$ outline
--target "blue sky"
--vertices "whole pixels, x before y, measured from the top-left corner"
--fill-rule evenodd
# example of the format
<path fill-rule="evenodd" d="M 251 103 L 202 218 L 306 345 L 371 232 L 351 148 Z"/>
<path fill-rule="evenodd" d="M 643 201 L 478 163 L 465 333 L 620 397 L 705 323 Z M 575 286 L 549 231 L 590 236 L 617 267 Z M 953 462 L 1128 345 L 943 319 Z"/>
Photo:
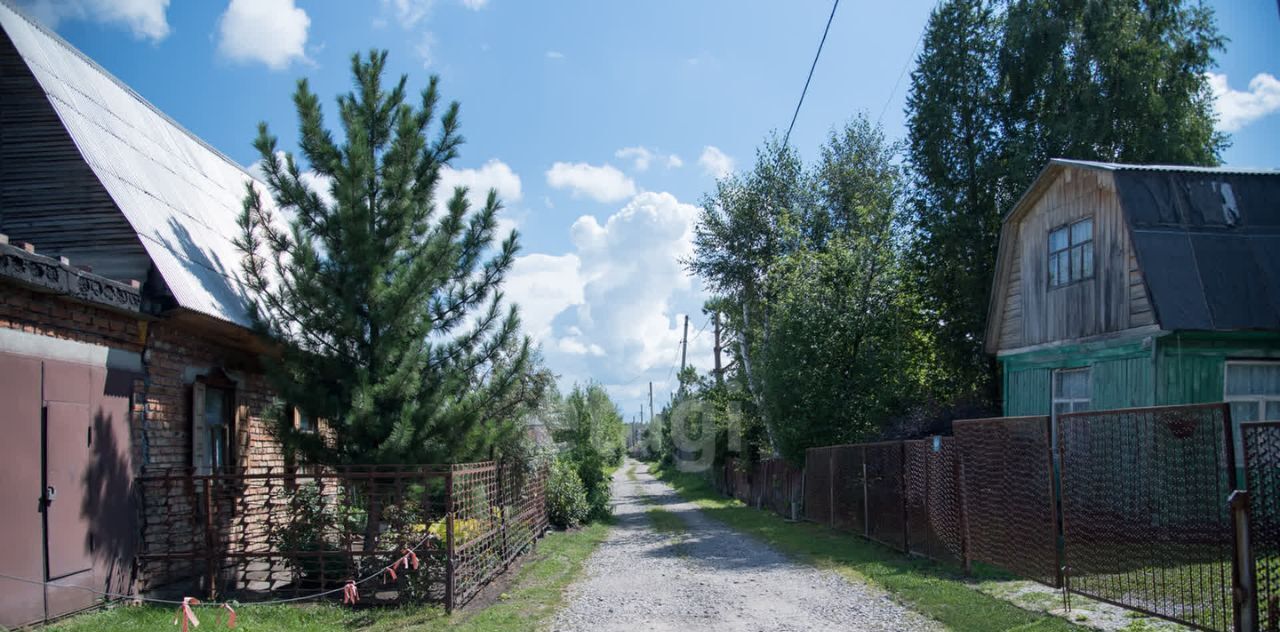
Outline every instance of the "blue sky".
<path fill-rule="evenodd" d="M 702 369 L 711 365 L 711 334 L 699 309 L 705 294 L 675 261 L 689 250 L 689 230 L 701 194 L 711 188 L 715 174 L 751 163 L 755 147 L 767 132 L 787 126 L 831 5 L 827 2 L 656 1 L 642 2 L 471 0 L 391 0 L 356 2 L 289 0 L 26 0 L 28 10 L 186 127 L 244 165 L 257 160 L 250 144 L 258 121 L 266 120 L 291 151 L 297 126 L 290 97 L 298 77 L 306 77 L 331 108 L 334 96 L 349 89 L 351 52 L 388 48 L 392 73 L 407 73 L 416 91 L 432 72 L 441 75 L 444 98 L 460 100 L 466 145 L 448 182 L 500 189 L 509 206 L 508 221 L 523 233 L 523 255 L 508 284 L 507 296 L 523 305 L 527 325 L 565 385 L 591 377 L 609 386 L 628 419 L 638 413 L 652 379 L 660 407 L 672 382 L 683 315 L 691 313 L 689 360 Z M 840 7 L 791 140 L 810 157 L 829 130 L 859 110 L 880 116 L 890 137 L 902 137 L 904 95 L 910 78 L 902 76 L 933 2 L 846 3 Z M 1220 92 L 1221 127 L 1233 135 L 1225 162 L 1240 167 L 1280 167 L 1280 14 L 1271 0 L 1218 0 L 1214 5 L 1221 30 L 1231 41 L 1213 79 Z"/>

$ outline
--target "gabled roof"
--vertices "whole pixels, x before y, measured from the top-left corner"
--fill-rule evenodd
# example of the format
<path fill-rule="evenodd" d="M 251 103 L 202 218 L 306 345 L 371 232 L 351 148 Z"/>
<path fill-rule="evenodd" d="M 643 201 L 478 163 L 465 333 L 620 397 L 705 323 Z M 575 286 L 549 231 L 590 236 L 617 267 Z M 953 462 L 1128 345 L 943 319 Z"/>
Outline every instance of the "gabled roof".
<path fill-rule="evenodd" d="M 248 181 L 258 187 L 265 203 L 271 203 L 271 195 L 239 165 L 188 131 L 55 34 L 31 20 L 4 1 L 0 3 L 0 24 L 42 89 L 85 160 L 137 234 L 156 269 L 180 307 L 246 327 L 250 325 L 240 284 L 235 279 L 242 258 L 231 240 L 240 233 L 237 221 Z"/>
<path fill-rule="evenodd" d="M 1010 227 L 1019 222 L 1063 170 L 1075 168 L 1109 171 L 1160 328 L 1168 330 L 1280 330 L 1280 170 L 1245 169 L 1158 165 L 1132 165 L 1053 158 L 1005 218 L 988 319 L 987 349 L 993 352 L 1004 298 L 998 294 L 1005 271 Z"/>

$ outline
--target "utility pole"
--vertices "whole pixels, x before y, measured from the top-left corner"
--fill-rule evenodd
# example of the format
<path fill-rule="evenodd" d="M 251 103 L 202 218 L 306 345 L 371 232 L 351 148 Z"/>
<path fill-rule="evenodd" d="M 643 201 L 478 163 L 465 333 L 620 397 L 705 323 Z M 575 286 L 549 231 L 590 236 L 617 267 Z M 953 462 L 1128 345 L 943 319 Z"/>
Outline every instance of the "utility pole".
<path fill-rule="evenodd" d="M 652 424 L 654 417 L 653 390 L 653 383 L 651 380 L 649 383 L 649 403 L 650 415 L 649 420 Z"/>
<path fill-rule="evenodd" d="M 685 315 L 684 321 L 682 341 L 681 362 L 680 368 L 682 373 L 685 368 L 686 360 L 688 339 L 687 332 L 688 332 L 689 318 L 687 314 Z"/>
<path fill-rule="evenodd" d="M 712 315 L 713 319 L 714 333 L 714 370 L 717 386 L 723 385 L 723 381 L 721 359 L 721 350 L 722 352 L 720 321 L 718 311 L 713 311 Z"/>

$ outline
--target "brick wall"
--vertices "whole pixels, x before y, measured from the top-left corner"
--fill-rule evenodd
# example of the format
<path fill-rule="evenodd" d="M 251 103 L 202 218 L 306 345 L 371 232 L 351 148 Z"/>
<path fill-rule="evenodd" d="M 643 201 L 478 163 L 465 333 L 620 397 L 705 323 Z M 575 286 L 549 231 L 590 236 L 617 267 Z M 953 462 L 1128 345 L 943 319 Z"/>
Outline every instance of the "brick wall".
<path fill-rule="evenodd" d="M 20 330 L 56 338 L 107 346 L 140 353 L 144 348 L 145 322 L 116 312 L 11 285 L 4 284 L 0 293 L 0 328 Z"/>

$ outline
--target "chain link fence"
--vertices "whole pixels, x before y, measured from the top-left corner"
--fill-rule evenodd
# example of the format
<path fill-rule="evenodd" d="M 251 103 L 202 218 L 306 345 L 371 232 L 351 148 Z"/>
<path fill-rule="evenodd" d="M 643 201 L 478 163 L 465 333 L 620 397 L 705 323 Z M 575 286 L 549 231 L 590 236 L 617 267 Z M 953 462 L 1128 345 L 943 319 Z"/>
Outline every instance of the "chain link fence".
<path fill-rule="evenodd" d="M 1256 569 L 1258 619 L 1261 631 L 1280 632 L 1280 422 L 1253 422 L 1242 424 L 1246 486 L 1249 494 L 1252 553 Z"/>

